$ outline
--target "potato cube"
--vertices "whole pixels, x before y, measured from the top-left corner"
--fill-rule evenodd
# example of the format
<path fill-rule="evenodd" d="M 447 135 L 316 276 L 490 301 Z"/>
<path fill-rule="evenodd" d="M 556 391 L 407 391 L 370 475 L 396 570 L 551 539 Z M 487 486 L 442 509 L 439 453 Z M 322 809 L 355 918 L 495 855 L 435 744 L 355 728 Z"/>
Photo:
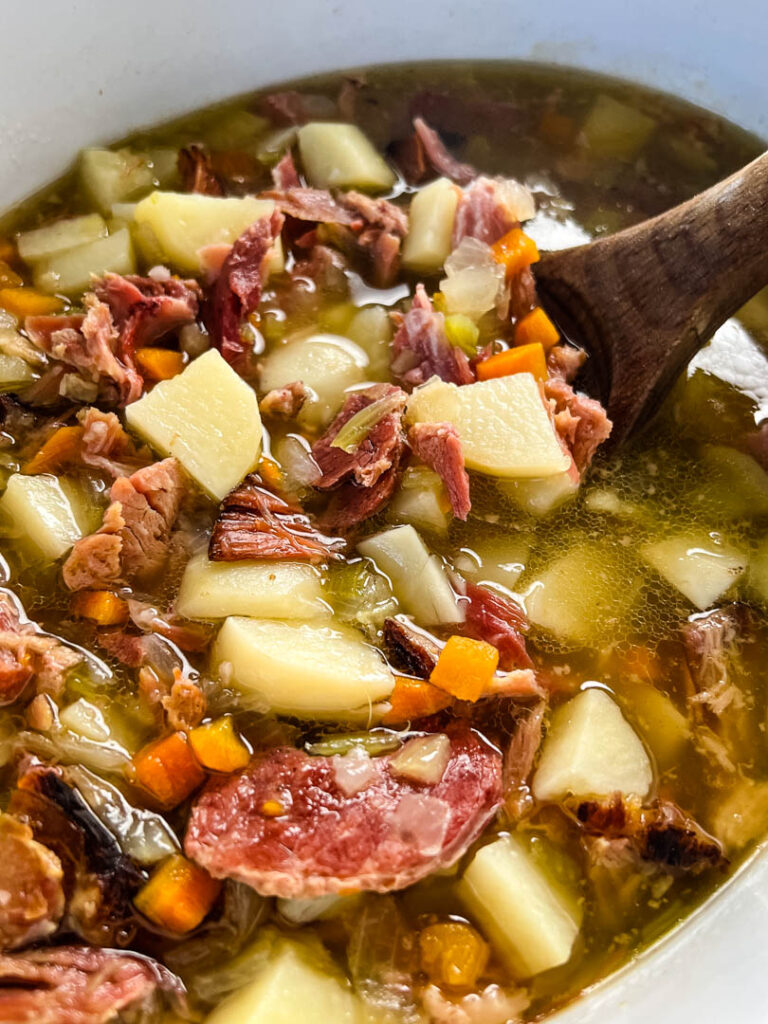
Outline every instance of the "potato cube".
<path fill-rule="evenodd" d="M 133 247 L 130 232 L 125 228 L 112 234 L 47 257 L 37 263 L 34 270 L 34 281 L 37 288 L 49 294 L 61 293 L 72 296 L 77 295 L 91 286 L 91 275 L 100 275 L 109 271 L 123 275 L 134 273 L 136 268 Z"/>
<path fill-rule="evenodd" d="M 744 554 L 706 533 L 696 534 L 691 533 L 667 538 L 643 546 L 641 553 L 648 563 L 675 588 L 681 592 L 694 606 L 703 611 L 709 608 L 721 599 L 746 570 L 749 561 Z"/>
<path fill-rule="evenodd" d="M 0 507 L 11 519 L 15 525 L 40 552 L 46 560 L 55 560 L 67 553 L 82 534 L 73 509 L 58 479 L 51 475 L 29 476 L 15 473 L 10 477 L 5 491 L 0 501 Z"/>
<path fill-rule="evenodd" d="M 392 170 L 358 127 L 352 124 L 340 123 L 312 122 L 301 127 L 298 132 L 299 151 L 306 175 L 311 185 L 320 188 L 334 187 L 385 190 L 391 188 L 395 182 L 395 176 Z"/>
<path fill-rule="evenodd" d="M 107 229 L 104 220 L 100 215 L 95 213 L 57 221 L 52 224 L 20 234 L 17 239 L 17 249 L 22 259 L 30 264 L 39 260 L 96 240 L 107 235 Z"/>
<path fill-rule="evenodd" d="M 434 273 L 441 269 L 451 252 L 451 241 L 456 210 L 461 190 L 447 178 L 438 178 L 418 191 L 411 201 L 409 213 L 409 230 L 403 248 L 402 262 L 407 268 L 423 273 Z"/>

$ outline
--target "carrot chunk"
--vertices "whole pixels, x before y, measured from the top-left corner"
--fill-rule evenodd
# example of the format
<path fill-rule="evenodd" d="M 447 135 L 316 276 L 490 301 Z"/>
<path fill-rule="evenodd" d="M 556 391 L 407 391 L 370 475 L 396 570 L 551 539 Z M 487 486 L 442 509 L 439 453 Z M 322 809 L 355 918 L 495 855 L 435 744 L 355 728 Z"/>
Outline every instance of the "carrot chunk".
<path fill-rule="evenodd" d="M 143 375 L 153 380 L 167 380 L 181 373 L 184 367 L 184 355 L 178 351 L 156 347 L 138 348 L 135 354 L 135 359 L 138 366 Z"/>
<path fill-rule="evenodd" d="M 435 984 L 457 989 L 471 989 L 475 987 L 478 979 L 484 972 L 489 956 L 489 947 L 480 934 L 469 924 L 450 921 L 430 925 L 420 931 L 419 940 L 421 968 Z"/>
<path fill-rule="evenodd" d="M 524 345 L 538 343 L 542 345 L 544 349 L 548 350 L 558 343 L 560 339 L 559 332 L 546 313 L 541 307 L 536 307 L 519 321 L 515 329 L 515 345 Z"/>
<path fill-rule="evenodd" d="M 55 296 L 46 295 L 30 288 L 22 287 L 5 287 L 0 289 L 0 306 L 12 314 L 21 318 L 34 315 L 46 315 L 59 312 L 65 307 L 62 300 Z"/>
<path fill-rule="evenodd" d="M 225 716 L 193 729 L 189 734 L 189 742 L 198 761 L 208 770 L 230 773 L 244 768 L 250 760 L 250 752 L 240 737 L 235 733 L 232 717 Z"/>
<path fill-rule="evenodd" d="M 55 472 L 77 460 L 80 444 L 84 431 L 83 426 L 62 426 L 53 433 L 23 468 L 22 472 L 26 474 L 38 474 Z"/>
<path fill-rule="evenodd" d="M 451 696 L 428 682 L 407 677 L 397 677 L 393 691 L 389 698 L 391 708 L 382 719 L 383 724 L 401 724 L 434 714 L 451 704 Z"/>
<path fill-rule="evenodd" d="M 159 866 L 135 897 L 134 904 L 143 915 L 155 924 L 168 931 L 179 934 L 187 933 L 197 927 L 210 911 L 221 889 L 221 881 L 212 878 L 203 868 L 178 854 L 170 857 Z"/>
<path fill-rule="evenodd" d="M 14 287 L 22 285 L 23 281 L 22 277 L 13 270 L 4 259 L 0 258 L 0 288 Z"/>
<path fill-rule="evenodd" d="M 489 357 L 476 365 L 476 372 L 479 380 L 486 380 L 522 372 L 530 372 L 538 380 L 542 381 L 547 379 L 548 374 L 544 349 L 540 343 L 534 343 L 516 347 Z"/>
<path fill-rule="evenodd" d="M 127 602 L 111 591 L 79 591 L 73 597 L 70 603 L 70 607 L 73 614 L 78 617 L 90 620 L 101 626 L 119 625 L 128 621 L 129 611 Z"/>
<path fill-rule="evenodd" d="M 538 249 L 535 242 L 519 228 L 513 228 L 499 240 L 490 247 L 495 260 L 506 267 L 507 277 L 512 277 L 540 259 Z"/>
<path fill-rule="evenodd" d="M 139 786 L 146 790 L 163 809 L 171 809 L 187 798 L 205 779 L 205 775 L 184 735 L 177 732 L 145 746 L 134 757 L 128 771 L 129 777 Z"/>
<path fill-rule="evenodd" d="M 430 676 L 430 683 L 460 700 L 475 701 L 489 690 L 499 661 L 499 651 L 488 642 L 454 635 L 449 638 Z"/>

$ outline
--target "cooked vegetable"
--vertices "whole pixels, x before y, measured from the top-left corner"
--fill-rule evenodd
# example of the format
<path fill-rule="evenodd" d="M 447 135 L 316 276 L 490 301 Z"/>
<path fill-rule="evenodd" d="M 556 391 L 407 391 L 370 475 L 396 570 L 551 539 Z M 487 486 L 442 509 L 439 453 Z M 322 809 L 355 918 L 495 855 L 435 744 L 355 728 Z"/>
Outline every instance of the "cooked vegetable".
<path fill-rule="evenodd" d="M 441 269 L 451 250 L 451 239 L 460 192 L 456 185 L 447 178 L 441 177 L 421 188 L 412 198 L 409 210 L 409 230 L 403 248 L 402 263 L 410 269 L 422 273 L 433 273 Z"/>
<path fill-rule="evenodd" d="M 725 514 L 734 518 L 753 518 L 757 516 L 768 514 L 768 475 L 753 457 L 726 445 L 701 445 L 700 456 L 705 475 L 703 484 L 694 496 L 694 500 L 704 502 L 719 515 Z"/>
<path fill-rule="evenodd" d="M 392 324 L 387 310 L 379 304 L 365 307 L 355 312 L 344 333 L 367 354 L 369 362 L 367 376 L 373 380 L 390 380 L 390 345 L 392 334 Z"/>
<path fill-rule="evenodd" d="M 522 372 L 530 372 L 536 380 L 543 381 L 548 377 L 544 348 L 540 342 L 535 343 L 520 345 L 484 359 L 477 364 L 477 376 L 480 381 Z"/>
<path fill-rule="evenodd" d="M 568 961 L 581 925 L 581 910 L 574 895 L 566 892 L 549 879 L 532 858 L 521 840 L 513 836 L 503 836 L 480 849 L 469 864 L 459 885 L 460 897 L 491 941 L 495 950 L 501 955 L 518 977 L 526 977 L 549 970 Z"/>
<path fill-rule="evenodd" d="M 452 702 L 451 696 L 445 691 L 427 682 L 397 675 L 393 691 L 389 697 L 390 708 L 381 719 L 384 725 L 394 725 L 405 724 L 415 720 L 428 717 L 449 706 Z"/>
<path fill-rule="evenodd" d="M 358 631 L 342 626 L 332 627 L 303 622 L 295 623 L 229 616 L 225 621 L 216 641 L 212 655 L 212 666 L 221 672 L 223 662 L 228 664 L 232 682 L 239 689 L 272 710 L 301 717 L 337 717 L 343 720 L 347 711 L 370 706 L 388 697 L 394 685 L 394 679 L 379 652 L 365 643 Z"/>
<path fill-rule="evenodd" d="M 31 383 L 35 378 L 35 374 L 27 362 L 18 356 L 0 353 L 0 392 L 15 391 Z"/>
<path fill-rule="evenodd" d="M 653 780 L 652 767 L 643 745 L 613 700 L 604 690 L 594 687 L 583 691 L 563 705 L 553 715 L 551 725 L 544 742 L 532 785 L 534 796 L 541 801 L 561 800 L 571 796 L 581 799 L 610 796 L 615 793 L 643 798 L 648 794 Z"/>
<path fill-rule="evenodd" d="M 183 353 L 174 350 L 152 347 L 143 347 L 136 352 L 136 362 L 143 376 L 151 380 L 158 381 L 170 379 L 182 372 L 185 362 Z"/>
<path fill-rule="evenodd" d="M 463 922 L 452 921 L 430 925 L 419 932 L 420 965 L 422 969 L 434 984 L 454 989 L 471 989 L 475 987 L 479 977 L 484 973 L 489 955 L 488 945 L 474 928 Z"/>
<path fill-rule="evenodd" d="M 622 705 L 636 724 L 640 735 L 653 755 L 658 768 L 662 771 L 674 769 L 684 754 L 686 746 L 694 739 L 690 721 L 673 703 L 668 696 L 651 683 L 621 680 L 613 684 Z"/>
<path fill-rule="evenodd" d="M 547 351 L 557 344 L 560 339 L 560 334 L 544 310 L 540 307 L 536 307 L 519 321 L 515 328 L 515 344 L 521 346 L 538 343 Z"/>
<path fill-rule="evenodd" d="M 701 611 L 712 606 L 726 594 L 746 570 L 748 560 L 742 553 L 729 545 L 724 544 L 711 534 L 702 533 L 698 534 L 691 533 L 671 537 L 644 545 L 640 552 L 652 567 Z"/>
<path fill-rule="evenodd" d="M 313 393 L 304 404 L 298 416 L 298 423 L 305 428 L 320 429 L 327 425 L 343 403 L 345 390 L 365 380 L 368 357 L 362 348 L 345 338 L 329 334 L 314 334 L 273 349 L 261 364 L 260 387 L 265 393 L 299 380 Z"/>
<path fill-rule="evenodd" d="M 12 521 L 15 526 L 46 560 L 54 560 L 63 556 L 83 534 L 71 504 L 58 479 L 51 475 L 29 476 L 14 474 L 9 479 L 4 493 L 0 501 L 0 508 Z"/>
<path fill-rule="evenodd" d="M 446 534 L 452 519 L 450 502 L 444 483 L 437 473 L 424 466 L 409 466 L 403 475 L 399 489 L 388 508 L 388 514 L 391 519 L 411 525 L 418 530 L 432 531 L 439 534 Z"/>
<path fill-rule="evenodd" d="M 504 270 L 494 258 L 490 249 L 486 244 L 470 237 L 463 239 L 445 262 L 446 277 L 440 282 L 440 291 L 446 312 L 450 314 L 462 314 L 474 320 L 495 307 L 499 298 L 504 280 Z"/>
<path fill-rule="evenodd" d="M 45 293 L 54 294 L 77 295 L 90 287 L 92 275 L 100 275 L 108 271 L 120 274 L 130 274 L 135 272 L 136 264 L 130 232 L 126 229 L 121 229 L 112 234 L 40 260 L 35 266 L 34 279 L 36 287 Z"/>
<path fill-rule="evenodd" d="M 177 853 L 161 864 L 135 897 L 134 904 L 143 915 L 159 927 L 169 932 L 183 934 L 196 928 L 209 913 L 221 889 L 221 882 L 212 878 L 201 867 Z"/>
<path fill-rule="evenodd" d="M 250 752 L 242 740 L 235 732 L 231 716 L 225 716 L 195 728 L 189 733 L 188 741 L 197 759 L 204 768 L 213 771 L 229 773 L 244 768 L 250 760 Z"/>
<path fill-rule="evenodd" d="M 149 393 L 126 408 L 126 422 L 163 455 L 173 455 L 206 492 L 220 500 L 257 465 L 261 452 L 262 428 L 256 395 L 215 350 L 211 350 L 189 364 L 182 373 L 170 380 L 161 382 Z"/>
<path fill-rule="evenodd" d="M 446 338 L 451 345 L 459 348 L 472 358 L 476 355 L 479 335 L 479 328 L 471 319 L 463 314 L 456 313 L 446 316 L 445 321 Z"/>
<path fill-rule="evenodd" d="M 70 605 L 73 614 L 78 617 L 88 619 L 100 626 L 120 625 L 128 621 L 129 614 L 127 601 L 110 591 L 90 591 L 84 590 L 73 595 Z"/>
<path fill-rule="evenodd" d="M 0 288 L 13 287 L 18 286 L 23 284 L 23 278 L 13 270 L 4 260 L 0 259 Z"/>
<path fill-rule="evenodd" d="M 540 256 L 535 242 L 519 228 L 513 228 L 491 247 L 494 260 L 503 266 L 508 277 L 512 277 L 539 260 Z"/>
<path fill-rule="evenodd" d="M 396 182 L 394 173 L 357 126 L 351 124 L 314 122 L 302 126 L 298 131 L 299 150 L 306 175 L 311 185 L 320 188 L 335 187 L 387 190 Z"/>
<path fill-rule="evenodd" d="M 499 661 L 499 653 L 497 649 L 484 641 L 454 635 L 449 638 L 441 652 L 437 663 L 430 676 L 430 682 L 460 700 L 475 701 L 488 692 Z"/>
<path fill-rule="evenodd" d="M 656 122 L 633 106 L 622 103 L 604 93 L 597 97 L 582 128 L 582 135 L 592 153 L 599 157 L 629 161 L 634 159 L 645 145 L 656 126 Z"/>
<path fill-rule="evenodd" d="M 83 737 L 96 743 L 103 743 L 110 739 L 110 731 L 99 708 L 85 700 L 81 698 L 61 710 L 59 720 L 63 727 Z"/>
<path fill-rule="evenodd" d="M 318 569 L 305 563 L 272 561 L 210 562 L 204 552 L 190 559 L 183 574 L 176 603 L 179 614 L 192 619 L 214 619 L 234 615 L 247 615 L 257 618 L 306 619 L 326 616 L 330 613 L 323 597 L 322 577 Z"/>
<path fill-rule="evenodd" d="M 338 917 L 354 908 L 360 902 L 361 894 L 341 895 L 332 894 L 311 899 L 277 899 L 277 908 L 280 914 L 287 920 L 293 924 L 299 925 L 318 920 L 326 920 Z"/>
<path fill-rule="evenodd" d="M 427 785 L 435 785 L 442 779 L 450 754 L 450 740 L 446 735 L 438 733 L 427 736 L 418 736 L 406 742 L 390 761 L 390 769 L 396 776 Z"/>
<path fill-rule="evenodd" d="M 27 287 L 0 288 L 0 307 L 17 317 L 21 319 L 27 316 L 44 315 L 56 313 L 62 310 L 64 306 L 62 300 L 53 296 L 46 295 Z"/>
<path fill-rule="evenodd" d="M 576 496 L 579 490 L 580 482 L 578 475 L 572 470 L 541 478 L 506 480 L 502 479 L 497 482 L 501 493 L 523 510 L 537 517 L 545 516 Z"/>
<path fill-rule="evenodd" d="M 205 778 L 205 774 L 198 762 L 185 736 L 181 733 L 176 732 L 150 744 L 138 752 L 132 760 L 128 773 L 129 778 L 146 791 L 161 809 L 172 809 L 182 802 L 201 785 Z"/>
<path fill-rule="evenodd" d="M 369 538 L 358 544 L 358 551 L 375 562 L 378 568 L 389 577 L 396 597 L 406 612 L 413 615 L 424 624 L 449 624 L 463 621 L 464 614 L 448 581 L 443 565 L 438 557 L 430 553 L 412 525 L 406 525 L 393 528 Z"/>
<path fill-rule="evenodd" d="M 52 224 L 20 234 L 17 238 L 17 244 L 19 255 L 25 262 L 32 263 L 94 241 L 107 235 L 107 228 L 103 218 L 98 214 L 86 214 L 78 217 L 57 221 Z"/>
<path fill-rule="evenodd" d="M 431 382 L 414 392 L 407 406 L 407 417 L 412 422 L 448 422 L 453 424 L 460 436 L 466 464 L 470 468 L 493 476 L 526 478 L 550 476 L 567 471 L 571 462 L 561 448 L 543 401 L 536 381 L 530 373 L 517 373 L 513 375 L 459 387 L 441 382 Z"/>
<path fill-rule="evenodd" d="M 491 582 L 511 590 L 527 564 L 530 551 L 530 540 L 525 534 L 513 535 L 508 537 L 474 542 L 471 548 L 463 548 L 454 562 L 455 568 L 464 576 L 468 576 L 476 582 Z"/>
<path fill-rule="evenodd" d="M 354 452 L 365 439 L 377 423 L 390 413 L 401 407 L 401 395 L 395 391 L 372 402 L 358 411 L 344 424 L 331 442 L 331 447 L 336 447 L 347 453 Z"/>
<path fill-rule="evenodd" d="M 23 473 L 33 475 L 58 471 L 64 468 L 76 459 L 81 444 L 83 433 L 83 427 L 73 425 L 60 427 L 55 430 L 23 468 Z"/>
<path fill-rule="evenodd" d="M 749 580 L 749 587 L 763 603 L 768 604 L 768 540 L 764 540 L 757 548 L 750 559 Z"/>
<path fill-rule="evenodd" d="M 81 153 L 79 171 L 82 188 L 104 215 L 109 215 L 114 204 L 128 201 L 155 187 L 172 184 L 176 176 L 176 149 L 156 149 L 149 153 L 139 153 L 126 149 L 116 151 L 101 149 L 86 149 Z"/>

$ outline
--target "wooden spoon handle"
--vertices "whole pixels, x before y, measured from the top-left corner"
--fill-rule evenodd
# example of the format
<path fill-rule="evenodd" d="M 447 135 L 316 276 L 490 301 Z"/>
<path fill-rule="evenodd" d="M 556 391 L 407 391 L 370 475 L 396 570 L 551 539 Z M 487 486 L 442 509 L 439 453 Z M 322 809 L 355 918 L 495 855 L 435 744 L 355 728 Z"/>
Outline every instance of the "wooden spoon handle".
<path fill-rule="evenodd" d="M 593 353 L 599 387 L 615 425 L 614 436 L 621 441 L 641 416 L 650 413 L 691 357 L 736 310 L 768 283 L 768 154 L 763 155 L 729 178 L 682 205 L 617 234 L 583 246 L 545 255 L 535 269 L 542 300 L 567 333 Z"/>

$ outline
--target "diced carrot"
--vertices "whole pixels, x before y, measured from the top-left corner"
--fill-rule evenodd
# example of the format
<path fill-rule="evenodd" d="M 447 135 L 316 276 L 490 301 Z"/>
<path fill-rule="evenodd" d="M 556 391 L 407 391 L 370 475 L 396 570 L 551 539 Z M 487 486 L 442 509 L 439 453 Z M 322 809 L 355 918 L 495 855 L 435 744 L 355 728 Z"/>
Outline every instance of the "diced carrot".
<path fill-rule="evenodd" d="M 77 460 L 80 444 L 84 431 L 83 426 L 60 426 L 44 443 L 34 456 L 23 467 L 22 472 L 26 474 L 37 474 L 55 472 Z"/>
<path fill-rule="evenodd" d="M 541 138 L 552 145 L 563 146 L 570 144 L 573 140 L 576 133 L 576 121 L 572 118 L 548 107 L 542 115 L 538 128 L 538 133 Z"/>
<path fill-rule="evenodd" d="M 184 934 L 196 928 L 210 911 L 220 892 L 222 883 L 209 875 L 204 869 L 177 853 L 164 861 L 154 872 L 151 877 L 134 898 L 135 907 L 153 923 L 170 932 Z"/>
<path fill-rule="evenodd" d="M 135 353 L 135 359 L 138 366 L 143 375 L 153 380 L 166 380 L 176 376 L 184 369 L 184 354 L 175 350 L 160 348 L 146 347 L 137 349 Z"/>
<path fill-rule="evenodd" d="M 235 733 L 232 718 L 227 715 L 193 729 L 189 734 L 189 742 L 200 764 L 209 770 L 229 773 L 244 768 L 250 760 L 250 752 L 240 737 Z"/>
<path fill-rule="evenodd" d="M 266 817 L 280 817 L 285 813 L 286 809 L 284 805 L 279 801 L 274 799 L 270 799 L 263 802 L 259 810 L 262 815 Z"/>
<path fill-rule="evenodd" d="M 23 278 L 14 271 L 5 260 L 0 259 L 0 288 L 5 288 L 19 286 L 23 284 Z"/>
<path fill-rule="evenodd" d="M 528 345 L 538 343 L 542 345 L 544 349 L 548 350 L 558 343 L 560 339 L 559 332 L 546 313 L 541 307 L 536 307 L 520 320 L 515 329 L 515 345 Z"/>
<path fill-rule="evenodd" d="M 88 619 L 101 626 L 121 625 L 129 619 L 129 611 L 127 602 L 112 592 L 108 591 L 84 590 L 75 594 L 70 603 L 70 607 L 73 614 L 78 617 Z"/>
<path fill-rule="evenodd" d="M 494 258 L 499 263 L 505 266 L 508 278 L 513 276 L 540 259 L 538 249 L 535 242 L 519 228 L 513 228 L 495 243 L 491 247 Z"/>
<path fill-rule="evenodd" d="M 383 725 L 402 724 L 420 718 L 430 716 L 450 705 L 452 700 L 449 694 L 425 681 L 398 676 L 389 699 L 392 708 L 382 718 Z"/>
<path fill-rule="evenodd" d="M 275 489 L 280 489 L 283 484 L 283 473 L 281 468 L 277 462 L 270 458 L 266 457 L 262 457 L 259 463 L 257 472 L 268 486 Z"/>
<path fill-rule="evenodd" d="M 489 956 L 489 947 L 480 934 L 470 925 L 463 922 L 451 921 L 432 924 L 421 930 L 419 940 L 421 968 L 435 984 L 458 989 L 471 989 L 475 987 L 479 976 L 484 972 Z"/>
<path fill-rule="evenodd" d="M 489 357 L 476 365 L 476 372 L 479 380 L 486 380 L 522 372 L 529 372 L 538 380 L 542 381 L 547 379 L 547 369 L 546 358 L 542 344 L 534 343 L 516 347 Z"/>
<path fill-rule="evenodd" d="M 21 318 L 34 315 L 46 315 L 60 312 L 64 307 L 63 301 L 57 297 L 44 294 L 33 289 L 25 287 L 5 287 L 0 289 L 0 306 L 12 314 Z"/>
<path fill-rule="evenodd" d="M 495 647 L 484 641 L 454 635 L 449 638 L 439 657 L 438 661 L 430 676 L 430 682 L 460 700 L 475 701 L 489 690 L 499 661 L 499 652 Z"/>
<path fill-rule="evenodd" d="M 178 732 L 151 743 L 134 755 L 128 773 L 131 780 L 147 791 L 163 809 L 171 809 L 187 798 L 205 780 L 205 775 L 184 735 Z"/>

